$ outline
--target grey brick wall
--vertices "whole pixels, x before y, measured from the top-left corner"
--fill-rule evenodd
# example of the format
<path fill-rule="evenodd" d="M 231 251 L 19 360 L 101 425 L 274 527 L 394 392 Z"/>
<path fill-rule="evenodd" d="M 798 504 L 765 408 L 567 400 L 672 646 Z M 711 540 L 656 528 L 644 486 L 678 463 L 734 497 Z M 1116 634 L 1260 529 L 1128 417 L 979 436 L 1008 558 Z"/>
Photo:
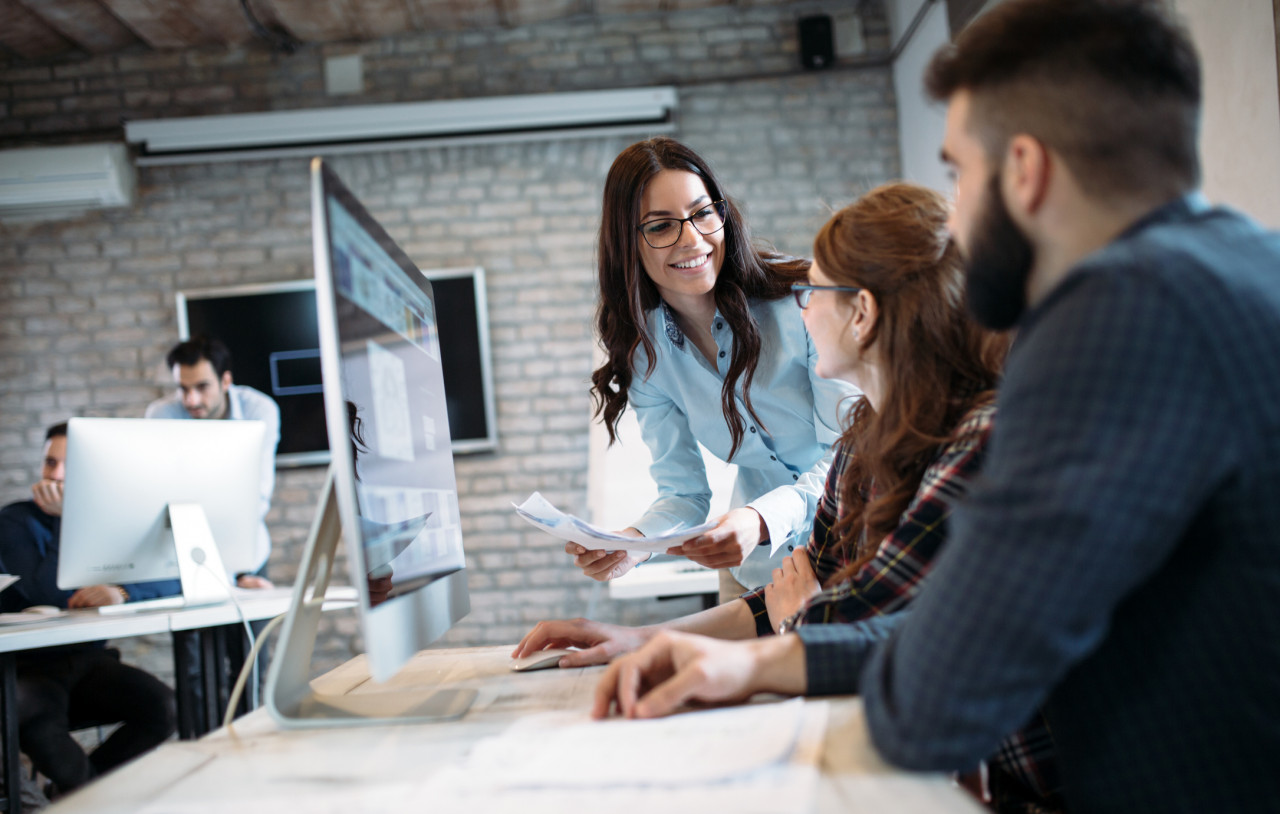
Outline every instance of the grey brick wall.
<path fill-rule="evenodd" d="M 479 265 L 486 269 L 501 450 L 456 459 L 473 610 L 444 640 L 449 646 L 513 642 L 540 618 L 585 614 L 626 623 L 651 622 L 695 609 L 695 600 L 613 602 L 575 569 L 555 541 L 521 522 L 508 507 L 535 489 L 568 510 L 585 513 L 594 284 L 592 261 L 603 177 L 613 157 L 634 138 L 602 137 L 468 147 L 450 147 L 335 157 L 331 165 L 422 268 Z M 405 38 L 343 48 L 365 54 L 366 102 L 679 82 L 678 136 L 706 156 L 746 211 L 756 233 L 786 251 L 804 253 L 829 210 L 898 173 L 895 111 L 888 68 L 795 73 L 794 19 L 799 11 L 847 9 L 847 3 L 828 2 L 638 15 L 622 26 L 571 22 L 516 29 Z M 310 277 L 309 203 L 305 160 L 283 159 L 142 169 L 137 206 L 59 222 L 0 225 L 0 502 L 24 498 L 35 476 L 44 425 L 75 415 L 139 416 L 147 402 L 168 391 L 162 356 L 177 335 L 173 293 L 184 289 Z M 81 139 L 114 128 L 122 115 L 145 117 L 333 104 L 321 90 L 320 48 L 285 58 L 252 51 L 103 57 L 69 66 L 0 65 L 0 104 L 9 108 L 0 133 L 11 144 L 45 132 Z M 292 580 L 323 479 L 323 469 L 281 470 L 269 522 L 273 537 L 272 574 L 281 583 Z M 333 666 L 360 649 L 355 617 L 329 618 L 318 648 L 318 667 Z M 121 643 L 158 674 L 170 673 L 166 641 Z M 885 45 L 878 3 L 868 3 L 864 22 L 872 47 Z"/>

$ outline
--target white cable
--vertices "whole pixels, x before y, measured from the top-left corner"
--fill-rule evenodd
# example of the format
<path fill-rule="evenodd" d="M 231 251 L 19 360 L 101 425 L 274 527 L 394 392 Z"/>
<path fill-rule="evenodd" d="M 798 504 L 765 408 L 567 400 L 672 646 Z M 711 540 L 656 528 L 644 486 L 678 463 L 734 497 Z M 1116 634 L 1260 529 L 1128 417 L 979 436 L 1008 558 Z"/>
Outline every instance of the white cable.
<path fill-rule="evenodd" d="M 258 649 L 254 633 L 243 609 L 235 595 L 231 585 L 226 582 L 223 576 L 214 571 L 204 560 L 197 563 L 199 567 L 209 572 L 213 577 L 213 581 L 222 588 L 236 609 L 241 624 L 249 641 L 252 651 L 256 653 Z M 260 682 L 256 660 L 252 660 L 253 674 L 252 705 L 255 709 L 260 705 L 259 688 Z"/>
<path fill-rule="evenodd" d="M 256 665 L 256 656 L 270 633 L 288 616 L 288 611 L 271 619 L 253 645 L 250 652 L 230 695 L 222 726 L 231 729 L 236 708 L 248 677 L 254 671 L 251 665 Z M 304 607 L 309 609 L 323 606 L 324 598 L 314 599 L 304 601 Z"/>

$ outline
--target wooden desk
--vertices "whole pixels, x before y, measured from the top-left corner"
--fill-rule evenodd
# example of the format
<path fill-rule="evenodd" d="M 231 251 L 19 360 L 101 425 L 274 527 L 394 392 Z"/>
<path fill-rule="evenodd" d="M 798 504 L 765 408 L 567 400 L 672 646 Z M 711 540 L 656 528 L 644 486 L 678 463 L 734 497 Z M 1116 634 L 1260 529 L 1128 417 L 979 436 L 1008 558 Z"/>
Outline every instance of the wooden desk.
<path fill-rule="evenodd" d="M 136 812 L 159 796 L 168 812 L 234 811 L 240 814 L 303 807 L 302 792 L 328 794 L 325 811 L 376 809 L 386 782 L 428 780 L 432 773 L 457 761 L 480 738 L 500 733 L 518 719 L 541 711 L 586 710 L 602 667 L 516 674 L 509 671 L 509 646 L 422 652 L 389 685 L 369 686 L 362 656 L 316 680 L 323 692 L 383 691 L 396 685 L 413 686 L 424 684 L 475 688 L 480 694 L 463 719 L 445 723 L 284 731 L 262 709 L 238 720 L 231 730 L 219 730 L 196 742 L 171 742 L 56 803 L 49 814 L 103 814 Z M 822 759 L 816 810 L 822 812 L 983 812 L 982 808 L 943 776 L 902 773 L 883 764 L 868 743 L 859 698 L 840 698 L 832 700 Z M 580 796 L 584 811 L 594 810 L 589 790 Z M 423 798 L 421 808 L 433 811 L 432 800 Z M 470 814 L 487 814 L 481 807 Z"/>
<path fill-rule="evenodd" d="M 205 734 L 220 723 L 229 691 L 248 651 L 240 631 L 241 620 L 254 621 L 272 618 L 288 610 L 292 588 L 276 588 L 250 591 L 236 589 L 239 608 L 230 603 L 174 609 L 153 609 L 121 614 L 100 614 L 95 610 L 72 611 L 60 617 L 0 628 L 0 746 L 4 751 L 2 779 L 7 797 L 0 798 L 0 808 L 8 814 L 20 813 L 19 782 L 16 693 L 16 654 L 27 650 L 169 632 L 174 638 L 175 677 L 179 685 L 177 695 L 181 736 L 191 738 Z M 353 588 L 336 588 L 327 593 L 326 607 L 348 605 L 356 596 Z M 188 651 L 181 640 L 189 635 L 199 637 L 198 662 L 194 667 L 185 661 Z M 206 690 L 202 696 L 186 685 L 186 675 L 199 674 Z M 248 700 L 242 702 L 242 710 L 248 711 Z"/>

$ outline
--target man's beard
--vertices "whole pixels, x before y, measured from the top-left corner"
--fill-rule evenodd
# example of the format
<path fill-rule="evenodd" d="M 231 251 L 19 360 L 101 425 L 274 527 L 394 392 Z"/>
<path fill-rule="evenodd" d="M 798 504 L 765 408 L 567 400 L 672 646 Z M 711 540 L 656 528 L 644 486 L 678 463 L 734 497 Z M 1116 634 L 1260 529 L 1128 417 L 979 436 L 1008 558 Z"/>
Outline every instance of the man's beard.
<path fill-rule="evenodd" d="M 1027 306 L 1027 284 L 1034 258 L 1034 249 L 1013 221 L 1000 194 L 1000 172 L 993 174 L 972 231 L 966 256 L 966 297 L 969 310 L 979 323 L 992 330 L 1001 331 L 1016 325 Z"/>

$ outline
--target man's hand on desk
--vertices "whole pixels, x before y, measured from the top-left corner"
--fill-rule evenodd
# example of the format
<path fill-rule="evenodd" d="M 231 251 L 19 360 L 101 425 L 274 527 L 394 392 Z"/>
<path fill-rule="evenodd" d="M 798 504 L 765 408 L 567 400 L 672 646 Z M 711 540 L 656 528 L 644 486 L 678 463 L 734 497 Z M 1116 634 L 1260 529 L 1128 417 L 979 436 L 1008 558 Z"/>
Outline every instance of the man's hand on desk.
<path fill-rule="evenodd" d="M 574 564 L 581 569 L 585 575 L 599 581 L 606 581 L 620 577 L 631 570 L 635 565 L 648 559 L 650 555 L 646 553 L 632 555 L 625 550 L 611 551 L 589 549 L 577 543 L 567 541 L 564 551 L 574 557 Z M 621 535 L 635 537 L 644 536 L 634 527 L 615 532 Z"/>
<path fill-rule="evenodd" d="M 241 574 L 236 581 L 237 587 L 244 589 L 268 589 L 276 587 L 271 581 L 263 577 L 252 574 Z"/>
<path fill-rule="evenodd" d="M 68 607 L 72 609 L 85 608 L 94 608 L 102 606 L 123 604 L 126 600 L 126 595 L 120 586 L 108 584 L 101 584 L 82 588 L 73 593 L 68 602 Z"/>
<path fill-rule="evenodd" d="M 794 635 L 769 637 L 747 641 L 726 641 L 681 632 L 665 631 L 656 635 L 638 651 L 621 657 L 610 665 L 596 689 L 592 712 L 594 718 L 606 718 L 615 704 L 621 715 L 630 718 L 650 718 L 668 715 L 690 702 L 741 702 L 760 692 L 773 692 L 790 695 L 804 694 L 806 679 L 803 643 Z"/>
<path fill-rule="evenodd" d="M 675 547 L 668 549 L 666 553 L 677 556 L 683 556 L 707 568 L 726 568 L 740 566 L 757 545 L 768 539 L 768 530 L 760 514 L 749 506 L 732 510 L 721 517 L 714 528 Z"/>
<path fill-rule="evenodd" d="M 576 647 L 581 649 L 563 656 L 562 667 L 579 667 L 606 663 L 618 655 L 630 652 L 640 647 L 654 635 L 650 629 L 612 625 L 579 618 L 571 620 L 555 620 L 540 622 L 525 636 L 512 652 L 512 658 L 520 658 L 543 649 Z"/>

